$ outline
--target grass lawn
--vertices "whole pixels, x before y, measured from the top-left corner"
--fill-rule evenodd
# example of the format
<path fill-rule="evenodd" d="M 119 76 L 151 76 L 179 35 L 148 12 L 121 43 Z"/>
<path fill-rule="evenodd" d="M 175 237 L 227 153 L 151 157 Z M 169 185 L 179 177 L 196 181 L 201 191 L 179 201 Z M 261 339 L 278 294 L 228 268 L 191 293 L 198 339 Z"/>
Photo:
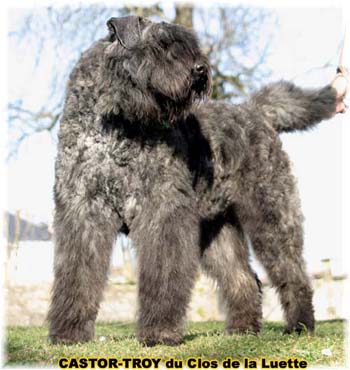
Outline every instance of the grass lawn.
<path fill-rule="evenodd" d="M 345 366 L 345 335 L 344 331 L 345 323 L 339 320 L 335 321 L 319 322 L 314 335 L 282 335 L 283 328 L 282 323 L 265 323 L 261 335 L 241 335 L 227 336 L 223 335 L 223 323 L 219 322 L 189 323 L 183 345 L 171 347 L 161 345 L 150 348 L 143 347 L 136 341 L 134 333 L 135 325 L 117 322 L 113 323 L 101 323 L 97 325 L 95 341 L 85 344 L 80 344 L 68 346 L 62 345 L 49 345 L 46 341 L 47 327 L 11 327 L 7 328 L 5 343 L 5 357 L 7 365 L 50 365 L 56 366 L 59 357 L 114 357 L 118 358 L 135 357 L 159 357 L 166 361 L 169 357 L 184 359 L 191 357 L 200 357 L 220 360 L 230 357 L 243 361 L 244 357 L 258 359 L 264 357 L 268 359 L 284 359 L 295 358 L 308 361 L 309 366 L 325 366 L 330 367 Z M 326 349 L 330 350 L 326 355 L 321 352 Z"/>

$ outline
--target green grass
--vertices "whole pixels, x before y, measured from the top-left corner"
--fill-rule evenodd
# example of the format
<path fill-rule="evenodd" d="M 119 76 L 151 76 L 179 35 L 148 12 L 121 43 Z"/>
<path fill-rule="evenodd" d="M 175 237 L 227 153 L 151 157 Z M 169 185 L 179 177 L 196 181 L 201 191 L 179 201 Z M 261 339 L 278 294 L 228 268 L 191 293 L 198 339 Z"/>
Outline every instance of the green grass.
<path fill-rule="evenodd" d="M 49 345 L 46 340 L 47 327 L 7 327 L 7 334 L 5 352 L 7 359 L 7 365 L 56 365 L 59 357 L 114 357 L 118 358 L 133 357 L 160 357 L 165 360 L 171 357 L 182 359 L 190 357 L 198 357 L 222 360 L 227 357 L 231 357 L 241 360 L 246 357 L 257 359 L 264 357 L 270 359 L 282 359 L 295 358 L 308 361 L 309 366 L 345 366 L 344 325 L 346 324 L 342 321 L 319 322 L 315 333 L 312 337 L 306 334 L 299 335 L 282 335 L 283 327 L 281 323 L 265 323 L 261 335 L 239 335 L 227 336 L 223 335 L 223 324 L 219 322 L 189 323 L 183 345 L 171 347 L 161 345 L 150 348 L 144 347 L 138 343 L 134 335 L 135 326 L 131 324 L 119 323 L 102 323 L 97 325 L 96 334 L 96 340 L 90 343 L 67 346 L 63 345 Z M 330 349 L 333 355 L 327 356 L 321 353 L 322 349 Z M 102 336 L 106 337 L 105 341 L 98 340 Z"/>

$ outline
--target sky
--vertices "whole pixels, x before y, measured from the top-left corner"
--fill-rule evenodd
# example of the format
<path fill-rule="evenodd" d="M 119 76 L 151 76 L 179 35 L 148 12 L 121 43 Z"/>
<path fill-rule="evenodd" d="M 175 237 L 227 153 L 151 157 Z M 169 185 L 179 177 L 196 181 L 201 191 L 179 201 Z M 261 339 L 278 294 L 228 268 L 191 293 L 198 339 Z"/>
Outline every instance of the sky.
<path fill-rule="evenodd" d="M 323 123 L 311 132 L 282 136 L 284 149 L 288 152 L 293 164 L 293 171 L 298 181 L 303 212 L 305 216 L 305 257 L 311 270 L 319 270 L 322 258 L 331 258 L 335 273 L 341 273 L 345 271 L 342 243 L 342 173 L 343 169 L 342 142 L 345 121 L 349 119 L 349 114 L 340 115 L 329 121 Z M 272 73 L 266 83 L 281 79 L 292 80 L 300 86 L 311 87 L 323 86 L 332 80 L 337 62 L 342 34 L 342 19 L 340 10 L 333 8 L 284 8 L 273 8 L 279 21 L 273 37 L 266 63 Z M 8 163 L 8 209 L 13 212 L 19 209 L 24 217 L 37 222 L 51 222 L 53 213 L 53 200 L 54 160 L 56 153 L 56 140 L 48 133 L 43 132 L 30 138 L 21 146 L 16 158 Z M 27 53 L 19 56 L 16 48 L 10 48 L 8 53 L 9 73 L 9 99 L 23 97 L 30 100 L 34 106 L 45 96 L 47 89 L 47 81 L 45 77 L 36 75 L 33 65 L 33 56 L 28 48 Z M 48 72 L 50 68 L 51 58 L 49 50 L 40 62 L 45 64 Z M 15 18 L 9 18 L 9 29 L 15 27 Z M 329 68 L 319 68 L 329 61 L 334 65 Z"/>

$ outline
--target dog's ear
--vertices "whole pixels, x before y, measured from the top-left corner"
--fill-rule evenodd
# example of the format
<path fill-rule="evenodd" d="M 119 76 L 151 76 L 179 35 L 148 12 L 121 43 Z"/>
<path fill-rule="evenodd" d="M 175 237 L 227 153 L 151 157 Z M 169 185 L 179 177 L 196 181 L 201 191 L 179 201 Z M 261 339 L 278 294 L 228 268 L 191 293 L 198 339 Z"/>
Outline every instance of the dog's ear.
<path fill-rule="evenodd" d="M 110 41 L 113 42 L 117 39 L 124 48 L 129 49 L 138 40 L 140 35 L 139 22 L 140 17 L 130 16 L 125 17 L 112 18 L 107 21 L 107 26 L 109 31 Z"/>
<path fill-rule="evenodd" d="M 121 31 L 122 30 L 118 30 L 118 25 L 120 18 L 117 18 L 113 17 L 109 19 L 106 24 L 107 24 L 108 29 L 109 33 L 110 41 L 112 41 L 112 42 L 116 40 L 118 36 L 117 36 Z"/>

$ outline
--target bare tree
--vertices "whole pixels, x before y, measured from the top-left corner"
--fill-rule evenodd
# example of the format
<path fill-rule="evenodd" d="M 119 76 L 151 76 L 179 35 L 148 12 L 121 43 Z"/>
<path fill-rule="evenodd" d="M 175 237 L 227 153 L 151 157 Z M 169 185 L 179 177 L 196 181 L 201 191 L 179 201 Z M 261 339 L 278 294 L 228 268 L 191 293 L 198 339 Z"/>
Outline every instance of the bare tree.
<path fill-rule="evenodd" d="M 10 152 L 14 153 L 21 142 L 34 133 L 45 131 L 53 131 L 57 126 L 63 106 L 65 85 L 69 72 L 82 51 L 88 47 L 92 42 L 105 35 L 105 21 L 113 16 L 133 14 L 158 20 L 173 21 L 195 29 L 210 60 L 212 69 L 214 99 L 236 99 L 247 93 L 263 79 L 267 72 L 264 62 L 269 41 L 269 37 L 262 43 L 259 37 L 266 21 L 271 16 L 264 10 L 240 6 L 223 8 L 215 7 L 209 9 L 183 5 L 174 6 L 174 12 L 169 16 L 159 4 L 148 7 L 135 7 L 113 8 L 97 5 L 86 7 L 68 6 L 60 8 L 51 7 L 28 10 L 19 15 L 18 27 L 9 34 L 11 41 L 24 47 L 31 47 L 36 59 L 36 65 L 39 69 L 44 53 L 50 50 L 54 56 L 50 71 L 48 75 L 49 95 L 36 110 L 26 104 L 26 100 L 18 99 L 9 102 L 9 126 L 11 135 Z M 33 95 L 36 87 L 33 86 Z"/>
<path fill-rule="evenodd" d="M 204 48 L 206 50 L 211 62 L 213 82 L 213 93 L 212 97 L 215 99 L 229 99 L 233 100 L 247 94 L 263 80 L 267 76 L 269 72 L 264 64 L 270 40 L 272 35 L 268 33 L 264 32 L 264 39 L 259 38 L 265 23 L 272 16 L 267 12 L 260 9 L 239 6 L 230 8 L 215 8 L 210 13 L 200 8 L 197 13 L 203 26 L 198 28 L 198 32 Z"/>

